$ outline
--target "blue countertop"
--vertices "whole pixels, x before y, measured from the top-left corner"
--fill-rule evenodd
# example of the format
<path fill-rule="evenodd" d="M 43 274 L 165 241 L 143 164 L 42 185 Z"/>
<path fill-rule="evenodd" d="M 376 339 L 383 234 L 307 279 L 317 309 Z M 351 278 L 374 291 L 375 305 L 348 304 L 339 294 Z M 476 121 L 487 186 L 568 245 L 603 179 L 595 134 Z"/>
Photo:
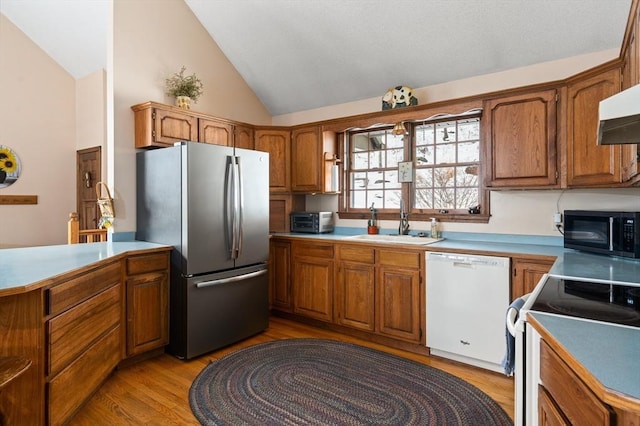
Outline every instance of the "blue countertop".
<path fill-rule="evenodd" d="M 527 314 L 532 316 L 581 364 L 607 389 L 635 398 L 640 400 L 640 371 L 638 364 L 640 349 L 640 329 L 631 327 L 611 325 L 593 321 L 578 319 L 531 311 Z"/>
<path fill-rule="evenodd" d="M 88 266 L 96 262 L 133 251 L 160 249 L 171 247 L 152 243 L 137 241 L 127 242 L 109 242 L 65 245 L 4 249 L 0 249 L 0 291 L 12 289 L 26 288 L 44 280 Z"/>

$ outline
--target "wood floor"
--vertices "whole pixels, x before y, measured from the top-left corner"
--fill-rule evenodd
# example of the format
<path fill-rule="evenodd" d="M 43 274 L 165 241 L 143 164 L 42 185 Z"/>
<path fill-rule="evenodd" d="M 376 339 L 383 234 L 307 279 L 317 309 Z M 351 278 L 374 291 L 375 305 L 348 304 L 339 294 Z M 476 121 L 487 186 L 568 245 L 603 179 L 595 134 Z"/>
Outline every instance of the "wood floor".
<path fill-rule="evenodd" d="M 97 392 L 69 423 L 73 425 L 199 425 L 191 412 L 188 400 L 188 394 L 191 383 L 200 371 L 210 362 L 238 349 L 255 344 L 278 339 L 307 337 L 347 341 L 381 350 L 414 360 L 443 370 L 461 378 L 474 385 L 496 400 L 512 418 L 514 413 L 513 380 L 503 375 L 437 358 L 432 358 L 386 347 L 347 336 L 276 317 L 271 317 L 269 329 L 260 334 L 234 345 L 189 361 L 181 361 L 172 356 L 165 354 L 115 371 Z"/>

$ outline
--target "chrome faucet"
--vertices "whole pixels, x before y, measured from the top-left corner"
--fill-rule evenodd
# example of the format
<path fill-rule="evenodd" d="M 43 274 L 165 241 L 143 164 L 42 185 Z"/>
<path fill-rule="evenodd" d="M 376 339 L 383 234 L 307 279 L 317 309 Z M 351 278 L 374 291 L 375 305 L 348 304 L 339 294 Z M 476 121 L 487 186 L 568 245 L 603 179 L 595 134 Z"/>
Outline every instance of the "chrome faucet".
<path fill-rule="evenodd" d="M 401 199 L 400 208 L 400 218 L 399 229 L 398 233 L 401 235 L 407 235 L 410 227 L 408 220 L 408 214 L 405 210 L 404 207 L 404 203 Z"/>

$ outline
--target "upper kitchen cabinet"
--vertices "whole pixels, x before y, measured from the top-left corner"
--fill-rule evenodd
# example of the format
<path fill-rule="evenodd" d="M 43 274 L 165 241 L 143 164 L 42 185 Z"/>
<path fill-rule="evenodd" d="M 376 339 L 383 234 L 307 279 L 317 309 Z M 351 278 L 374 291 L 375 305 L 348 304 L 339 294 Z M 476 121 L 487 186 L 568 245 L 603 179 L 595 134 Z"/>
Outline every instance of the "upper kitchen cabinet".
<path fill-rule="evenodd" d="M 240 148 L 253 150 L 255 148 L 254 139 L 254 131 L 251 127 L 238 125 L 234 125 L 233 136 L 234 144 L 236 148 Z"/>
<path fill-rule="evenodd" d="M 176 142 L 188 140 L 193 141 L 198 140 L 198 118 L 187 111 L 177 108 L 149 102 L 133 106 L 135 125 L 135 148 L 160 147 L 172 146 Z"/>
<path fill-rule="evenodd" d="M 288 193 L 290 190 L 290 177 L 291 145 L 290 141 L 291 137 L 290 130 L 267 128 L 257 129 L 255 133 L 255 150 L 264 151 L 269 153 L 270 178 L 269 187 L 271 193 Z"/>
<path fill-rule="evenodd" d="M 640 8 L 636 8 L 635 15 L 630 17 L 628 37 L 627 38 L 627 43 L 623 45 L 623 75 L 622 88 L 625 89 L 640 83 L 640 43 L 638 40 L 638 36 L 640 36 Z"/>
<path fill-rule="evenodd" d="M 197 141 L 206 143 L 227 146 L 233 146 L 233 125 L 222 121 L 200 118 L 199 117 L 198 130 L 199 135 Z"/>
<path fill-rule="evenodd" d="M 208 115 L 154 102 L 147 102 L 130 107 L 134 110 L 135 129 L 135 148 L 167 147 L 181 141 L 191 141 L 250 149 L 254 149 L 254 129 L 249 125 Z"/>
<path fill-rule="evenodd" d="M 567 87 L 566 124 L 566 164 L 567 168 L 566 187 L 583 187 L 616 186 L 622 185 L 637 174 L 636 145 L 615 145 L 601 146 L 597 145 L 598 115 L 598 107 L 600 101 L 619 92 L 621 88 L 621 70 L 617 67 L 586 78 L 578 78 L 570 82 Z"/>
<path fill-rule="evenodd" d="M 333 193 L 338 192 L 336 175 L 333 166 L 337 163 L 336 155 L 337 145 L 336 132 L 322 131 L 321 126 L 309 126 L 295 129 L 292 133 L 291 160 L 291 191 L 306 193 Z"/>
<path fill-rule="evenodd" d="M 554 187 L 558 184 L 556 135 L 557 129 L 557 91 L 553 89 L 486 100 L 484 104 L 483 122 L 485 145 L 484 155 L 485 173 L 485 186 L 495 188 L 522 187 Z"/>

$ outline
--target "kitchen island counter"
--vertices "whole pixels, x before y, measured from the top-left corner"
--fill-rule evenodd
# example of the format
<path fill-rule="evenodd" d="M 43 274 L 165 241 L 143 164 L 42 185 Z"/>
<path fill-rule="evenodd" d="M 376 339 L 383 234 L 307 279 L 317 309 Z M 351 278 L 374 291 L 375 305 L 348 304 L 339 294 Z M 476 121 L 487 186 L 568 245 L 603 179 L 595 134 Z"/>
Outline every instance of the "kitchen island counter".
<path fill-rule="evenodd" d="M 140 241 L 128 241 L 126 242 L 109 242 L 47 246 L 5 249 L 0 250 L 0 297 L 34 290 L 50 284 L 52 280 L 66 274 L 78 271 L 100 261 L 123 256 L 131 252 L 139 253 L 168 250 L 172 247 Z"/>

